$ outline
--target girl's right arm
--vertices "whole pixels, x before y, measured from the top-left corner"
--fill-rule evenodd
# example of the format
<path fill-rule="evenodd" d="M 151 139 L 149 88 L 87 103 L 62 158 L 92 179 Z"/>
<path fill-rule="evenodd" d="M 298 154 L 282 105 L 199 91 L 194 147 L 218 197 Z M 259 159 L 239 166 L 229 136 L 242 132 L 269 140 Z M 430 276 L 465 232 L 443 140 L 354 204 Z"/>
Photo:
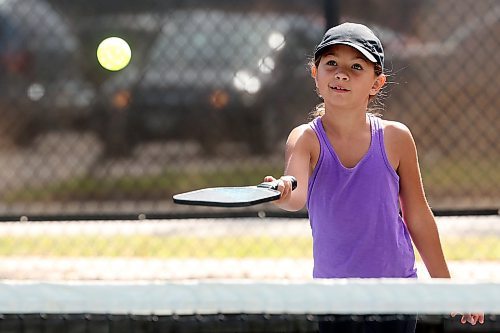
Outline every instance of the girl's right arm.
<path fill-rule="evenodd" d="M 274 202 L 277 206 L 285 210 L 292 211 L 296 211 L 302 209 L 305 205 L 307 199 L 308 181 L 312 168 L 312 157 L 316 148 L 319 152 L 319 145 L 312 129 L 307 123 L 292 130 L 287 140 L 285 154 L 285 171 L 279 182 L 278 189 L 282 194 L 281 198 Z M 297 187 L 293 192 L 291 189 L 291 180 L 286 176 L 294 176 L 297 180 Z M 266 176 L 263 181 L 272 181 L 275 179 L 271 176 Z"/>

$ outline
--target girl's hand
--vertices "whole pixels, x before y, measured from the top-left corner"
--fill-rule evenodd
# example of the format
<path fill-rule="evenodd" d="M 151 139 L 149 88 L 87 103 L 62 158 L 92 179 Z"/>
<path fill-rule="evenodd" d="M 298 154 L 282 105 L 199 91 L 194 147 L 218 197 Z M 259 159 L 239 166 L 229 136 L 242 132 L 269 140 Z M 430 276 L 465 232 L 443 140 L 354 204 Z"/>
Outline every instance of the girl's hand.
<path fill-rule="evenodd" d="M 475 314 L 470 313 L 466 313 L 464 314 L 460 314 L 462 315 L 461 320 L 460 320 L 462 324 L 470 323 L 472 325 L 476 325 L 476 323 L 484 324 L 484 313 L 473 313 Z M 454 317 L 457 315 L 461 315 L 458 313 L 452 313 L 451 316 Z"/>
<path fill-rule="evenodd" d="M 292 191 L 292 182 L 290 178 L 290 176 L 283 176 L 278 179 L 273 178 L 275 177 L 269 176 L 264 177 L 264 182 L 272 182 L 277 181 L 278 183 L 278 191 L 280 191 L 281 195 L 280 199 L 272 202 L 278 204 L 282 203 L 286 201 L 290 198 Z"/>

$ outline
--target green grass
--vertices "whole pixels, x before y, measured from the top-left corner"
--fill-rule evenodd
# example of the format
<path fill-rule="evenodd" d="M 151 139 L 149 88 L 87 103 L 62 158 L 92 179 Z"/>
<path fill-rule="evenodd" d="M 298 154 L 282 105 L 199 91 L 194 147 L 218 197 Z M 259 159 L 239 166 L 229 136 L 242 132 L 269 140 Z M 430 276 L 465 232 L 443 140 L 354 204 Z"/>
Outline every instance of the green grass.
<path fill-rule="evenodd" d="M 102 176 L 100 177 L 90 174 L 48 184 L 33 186 L 28 185 L 22 188 L 4 192 L 0 199 L 6 205 L 18 203 L 40 203 L 86 201 L 144 200 L 156 201 L 171 197 L 173 193 L 178 193 L 197 188 L 226 185 L 230 186 L 257 183 L 267 174 L 280 175 L 283 171 L 281 162 L 271 162 L 267 163 L 257 160 L 247 162 L 241 160 L 237 162 L 230 162 L 207 166 L 203 163 L 186 167 L 174 167 L 166 165 L 164 170 L 158 174 L 152 175 L 125 175 L 117 177 Z M 430 198 L 437 202 L 444 197 L 493 197 L 500 182 L 500 169 L 493 167 L 495 158 L 481 161 L 474 160 L 474 168 L 471 161 L 463 158 L 440 158 L 429 161 L 423 160 L 422 165 L 422 172 L 426 190 Z"/>
<path fill-rule="evenodd" d="M 220 259 L 229 258 L 312 258 L 312 246 L 310 237 L 270 237 L 266 236 L 204 237 L 193 237 L 173 236 L 169 237 L 142 235 L 120 236 L 79 235 L 75 236 L 42 236 L 18 236 L 0 237 L 0 256 L 31 256 L 54 257 L 136 257 L 166 259 L 181 258 L 216 258 Z M 491 236 L 472 238 L 452 238 L 443 240 L 443 246 L 447 260 L 500 260 L 500 243 L 498 237 Z"/>
<path fill-rule="evenodd" d="M 197 188 L 226 185 L 231 186 L 259 183 L 266 174 L 280 175 L 283 171 L 281 162 L 277 163 L 244 162 L 244 160 L 221 162 L 220 168 L 213 165 L 208 168 L 203 164 L 188 168 L 174 168 L 167 165 L 161 173 L 153 175 L 126 175 L 118 177 L 98 176 L 90 174 L 40 186 L 27 186 L 3 194 L 2 201 L 6 204 L 22 202 L 27 203 L 35 202 L 42 203 L 48 202 L 81 201 L 90 200 L 94 201 L 117 200 L 161 200 L 177 193 Z M 422 173 L 427 192 L 439 196 L 448 193 L 452 195 L 463 193 L 474 193 L 474 196 L 492 196 L 496 189 L 493 185 L 500 182 L 500 169 L 493 167 L 500 162 L 488 157 L 483 160 L 472 160 L 458 158 L 441 158 L 421 163 Z"/>
<path fill-rule="evenodd" d="M 461 191 L 471 191 L 474 193 L 484 190 L 493 189 L 492 185 L 500 183 L 500 169 L 496 167 L 500 162 L 495 156 L 487 156 L 483 159 L 465 158 L 462 155 L 454 158 L 440 158 L 429 162 L 422 161 L 420 166 L 424 183 L 427 187 L 436 187 L 440 189 L 444 188 L 448 190 L 460 192 Z"/>
<path fill-rule="evenodd" d="M 138 235 L 130 236 L 116 236 L 108 237 L 82 235 L 78 236 L 52 236 L 0 237 L 0 256 L 32 256 L 55 257 L 136 257 L 159 258 L 240 258 L 247 257 L 268 258 L 291 257 L 295 258 L 311 256 L 311 244 L 310 239 L 303 237 L 286 237 L 274 238 L 265 236 L 259 237 L 183 237 L 179 236 L 167 237 Z"/>
<path fill-rule="evenodd" d="M 443 246 L 443 250 L 448 260 L 495 260 L 500 261 L 500 238 L 497 236 L 491 235 L 493 236 L 475 237 L 464 236 L 462 237 L 445 238 L 442 240 Z"/>

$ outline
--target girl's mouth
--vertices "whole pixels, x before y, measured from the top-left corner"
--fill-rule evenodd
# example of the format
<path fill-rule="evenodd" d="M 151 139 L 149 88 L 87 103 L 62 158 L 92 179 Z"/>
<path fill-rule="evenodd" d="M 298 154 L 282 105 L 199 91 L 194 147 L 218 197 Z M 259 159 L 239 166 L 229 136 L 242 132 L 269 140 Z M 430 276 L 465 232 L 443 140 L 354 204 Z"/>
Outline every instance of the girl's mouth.
<path fill-rule="evenodd" d="M 340 86 L 331 86 L 330 88 L 338 92 L 349 92 L 350 90 Z"/>

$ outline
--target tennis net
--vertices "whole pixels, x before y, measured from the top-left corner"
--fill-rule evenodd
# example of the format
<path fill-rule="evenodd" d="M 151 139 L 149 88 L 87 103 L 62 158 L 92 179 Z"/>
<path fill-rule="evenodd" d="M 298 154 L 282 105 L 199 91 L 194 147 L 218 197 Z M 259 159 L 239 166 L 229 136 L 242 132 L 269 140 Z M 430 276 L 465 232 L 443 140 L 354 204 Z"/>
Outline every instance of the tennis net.
<path fill-rule="evenodd" d="M 447 280 L 366 279 L 360 280 L 339 280 L 294 281 L 218 280 L 198 280 L 175 282 L 68 282 L 4 281 L 0 283 L 0 332 L 7 332 L 316 332 L 320 323 L 329 322 L 380 323 L 417 317 L 417 332 L 500 332 L 500 284 L 496 282 L 467 282 Z M 484 325 L 460 324 L 460 318 L 449 316 L 453 313 L 484 312 L 486 316 Z"/>

